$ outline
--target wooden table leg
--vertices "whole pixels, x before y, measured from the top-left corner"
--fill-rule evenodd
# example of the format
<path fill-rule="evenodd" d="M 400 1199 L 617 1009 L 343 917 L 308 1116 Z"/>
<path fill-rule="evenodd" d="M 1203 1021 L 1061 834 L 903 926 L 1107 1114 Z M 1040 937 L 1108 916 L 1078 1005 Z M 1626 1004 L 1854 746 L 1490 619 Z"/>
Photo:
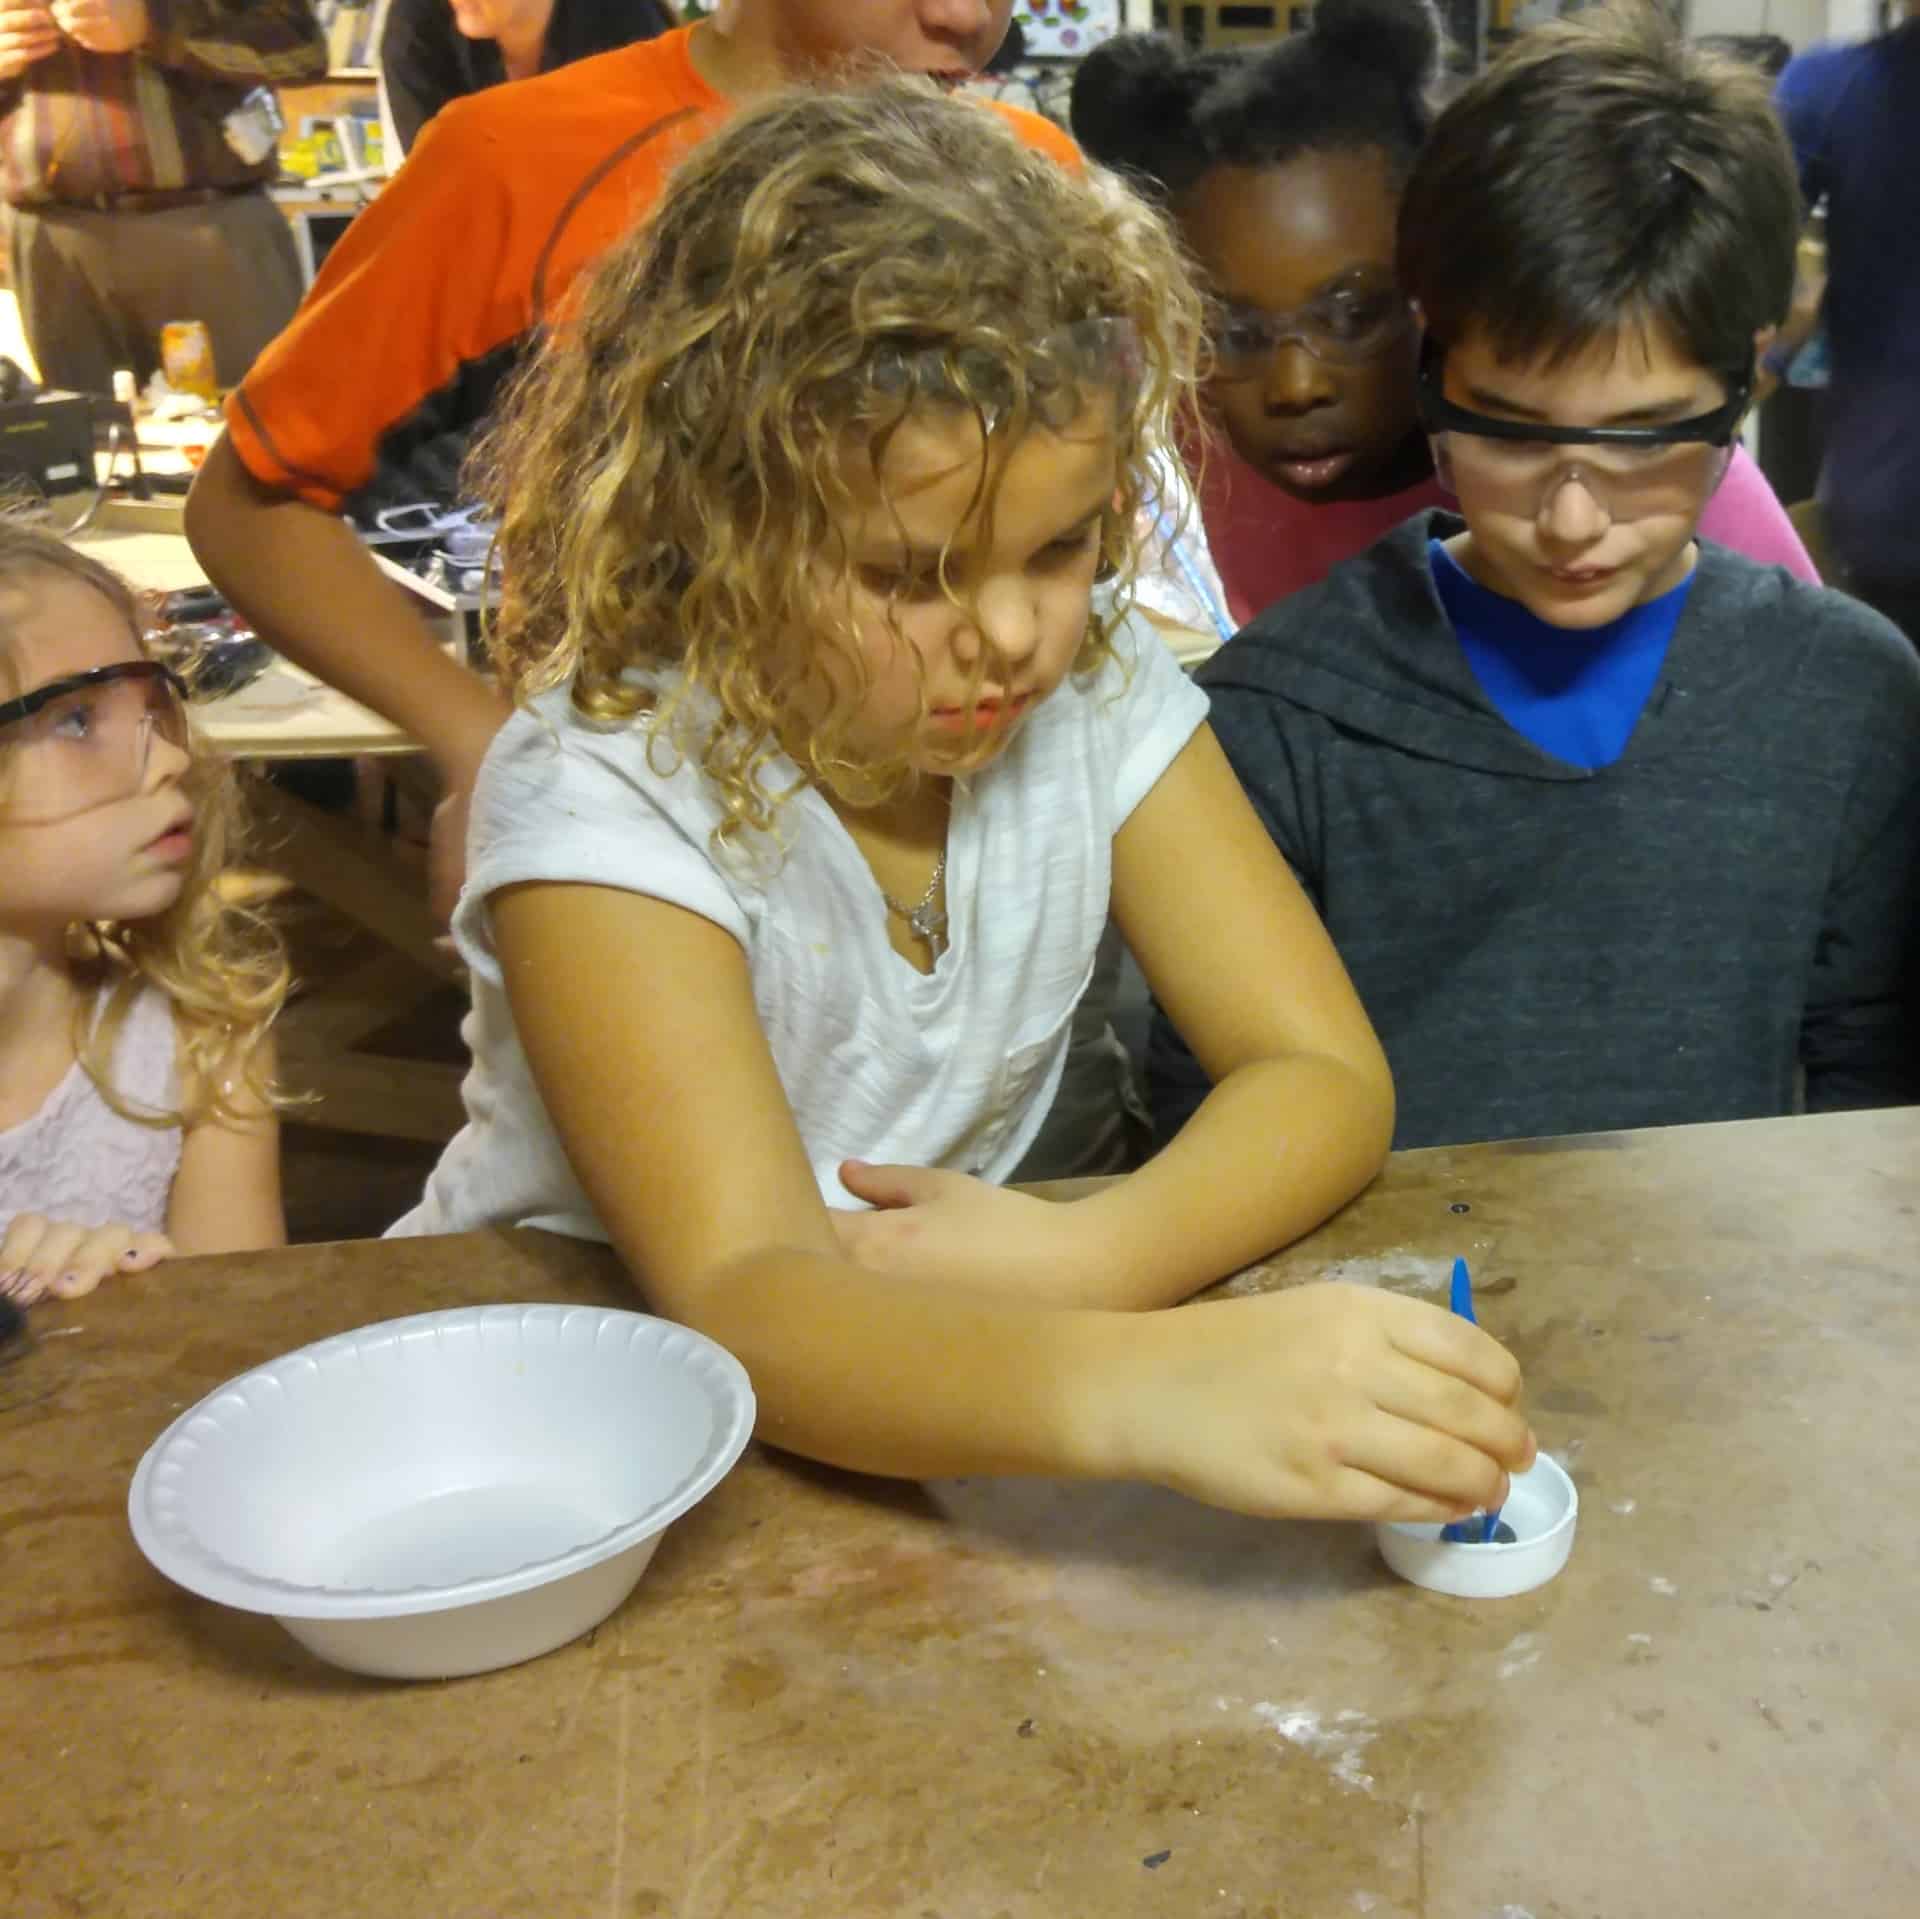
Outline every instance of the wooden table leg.
<path fill-rule="evenodd" d="M 464 977 L 459 960 L 441 941 L 424 899 L 424 880 L 397 867 L 383 836 L 354 820 L 302 803 L 266 779 L 249 783 L 249 805 L 257 825 L 260 856 L 302 890 L 329 905 L 444 982 L 457 983 Z"/>
<path fill-rule="evenodd" d="M 381 941 L 383 951 L 345 975 L 298 994 L 279 1022 L 281 1077 L 288 1091 L 311 1099 L 288 1114 L 294 1122 L 350 1132 L 444 1144 L 464 1120 L 460 1089 L 466 1065 L 360 1051 L 362 1042 L 446 984 L 464 982 L 464 969 L 439 938 L 423 896 L 424 878 L 397 865 L 386 837 L 353 819 L 311 806 L 264 779 L 254 779 L 248 791 L 262 859 L 291 883 Z"/>
<path fill-rule="evenodd" d="M 467 1069 L 457 1065 L 349 1051 L 326 1057 L 289 1048 L 281 1059 L 281 1079 L 289 1093 L 311 1096 L 312 1104 L 291 1108 L 284 1116 L 288 1122 L 360 1134 L 444 1144 L 458 1131 L 465 1117 L 459 1089 Z"/>

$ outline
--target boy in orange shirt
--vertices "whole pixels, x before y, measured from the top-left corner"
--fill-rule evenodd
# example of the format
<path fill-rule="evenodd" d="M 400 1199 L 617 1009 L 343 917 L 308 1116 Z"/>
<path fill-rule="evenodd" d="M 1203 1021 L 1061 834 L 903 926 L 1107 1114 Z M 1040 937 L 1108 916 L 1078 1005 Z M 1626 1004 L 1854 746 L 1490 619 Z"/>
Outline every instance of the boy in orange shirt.
<path fill-rule="evenodd" d="M 506 708 L 492 688 L 443 653 L 404 590 L 385 578 L 340 512 L 354 503 L 380 504 L 382 469 L 407 474 L 405 498 L 450 491 L 467 437 L 530 342 L 549 323 L 577 273 L 649 211 L 672 165 L 738 103 L 867 57 L 956 83 L 982 68 L 1004 37 L 1012 0 L 739 0 L 726 16 L 455 103 L 431 123 L 399 172 L 335 247 L 297 316 L 227 402 L 227 432 L 210 452 L 187 503 L 186 532 L 209 577 L 281 652 L 406 729 L 428 752 L 448 794 L 435 821 L 433 899 L 444 914 L 459 887 L 467 790 Z M 1031 143 L 1077 166 L 1073 142 L 1038 117 L 1002 108 Z"/>

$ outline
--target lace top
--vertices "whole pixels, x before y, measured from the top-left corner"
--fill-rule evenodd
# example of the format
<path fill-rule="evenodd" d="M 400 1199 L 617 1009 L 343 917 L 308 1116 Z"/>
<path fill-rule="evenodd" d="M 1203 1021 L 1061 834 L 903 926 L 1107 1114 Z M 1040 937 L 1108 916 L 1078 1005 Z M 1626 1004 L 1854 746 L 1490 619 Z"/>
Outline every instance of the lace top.
<path fill-rule="evenodd" d="M 108 1106 L 77 1061 L 31 1118 L 0 1132 L 0 1234 L 18 1212 L 31 1212 L 86 1226 L 123 1224 L 138 1230 L 163 1231 L 169 1196 L 182 1151 L 181 1127 L 156 1128 L 132 1123 Z M 149 988 L 132 1004 L 115 1049 L 112 1077 L 116 1090 L 134 1106 L 169 1109 L 177 1102 L 176 1037 L 171 1002 L 162 994 Z"/>

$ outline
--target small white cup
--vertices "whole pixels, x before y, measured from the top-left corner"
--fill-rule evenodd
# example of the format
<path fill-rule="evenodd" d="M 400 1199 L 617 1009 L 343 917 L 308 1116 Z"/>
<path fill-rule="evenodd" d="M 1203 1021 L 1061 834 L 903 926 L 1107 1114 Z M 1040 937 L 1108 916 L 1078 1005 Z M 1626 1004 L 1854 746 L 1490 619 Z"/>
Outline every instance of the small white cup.
<path fill-rule="evenodd" d="M 1513 1477 L 1500 1517 L 1516 1535 L 1510 1543 L 1469 1544 L 1445 1540 L 1440 1524 L 1385 1523 L 1376 1527 L 1376 1541 L 1387 1564 L 1405 1579 L 1428 1590 L 1468 1598 L 1513 1596 L 1538 1588 L 1557 1574 L 1569 1558 L 1577 1522 L 1578 1493 L 1567 1473 L 1543 1451 L 1526 1473 Z"/>

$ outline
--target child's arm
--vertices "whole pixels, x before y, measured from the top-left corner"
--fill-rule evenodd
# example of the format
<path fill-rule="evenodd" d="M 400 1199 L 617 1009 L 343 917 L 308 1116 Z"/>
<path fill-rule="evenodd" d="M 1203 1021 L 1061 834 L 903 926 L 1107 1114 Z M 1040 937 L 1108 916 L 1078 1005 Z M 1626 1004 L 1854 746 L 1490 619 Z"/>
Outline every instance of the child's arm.
<path fill-rule="evenodd" d="M 1160 1005 L 1198 1062 L 1197 1110 L 1176 1138 L 1139 1172 L 1089 1199 L 1053 1207 L 949 1173 L 900 1167 L 846 1169 L 844 1184 L 885 1211 L 835 1220 L 860 1262 L 953 1282 L 980 1271 L 994 1288 L 1059 1305 L 1138 1310 L 1168 1305 L 1310 1231 L 1374 1177 L 1390 1144 L 1394 1110 L 1390 1074 L 1377 1040 L 1320 920 L 1242 790 L 1210 729 L 1202 727 L 1141 801 L 1114 840 L 1113 909 Z"/>
<path fill-rule="evenodd" d="M 241 1094 L 239 1115 L 231 1120 L 209 1117 L 188 1128 L 169 1201 L 167 1231 L 177 1254 L 186 1255 L 260 1249 L 287 1243 L 281 1194 L 278 1119 L 272 1109 L 253 1096 Z M 270 1039 L 262 1038 L 258 1057 L 263 1072 L 270 1077 L 274 1065 Z"/>
<path fill-rule="evenodd" d="M 1284 718 L 1285 704 L 1236 684 L 1230 675 L 1222 684 L 1208 685 L 1213 734 L 1257 819 L 1318 916 L 1323 898 L 1312 799 L 1313 753 Z M 1164 1008 L 1154 1004 L 1147 1037 L 1146 1087 L 1156 1140 L 1162 1147 L 1175 1138 L 1212 1091 L 1212 1082 Z M 1197 679 L 1208 686 L 1205 669 Z"/>
<path fill-rule="evenodd" d="M 435 818 L 429 878 L 433 909 L 442 915 L 451 910 L 463 866 L 466 801 L 476 770 L 507 709 L 499 693 L 444 651 L 416 610 L 418 602 L 384 575 L 368 549 L 339 515 L 254 476 L 226 435 L 215 440 L 192 485 L 185 522 L 194 552 L 214 584 L 290 659 L 394 722 L 425 748 L 447 791 Z"/>
<path fill-rule="evenodd" d="M 1333 1285 L 1157 1315 L 1027 1306 L 936 1282 L 865 1270 L 841 1254 L 756 1016 L 746 959 L 735 940 L 708 920 L 640 895 L 582 885 L 524 884 L 492 895 L 493 937 L 523 1045 L 549 1114 L 600 1220 L 654 1307 L 710 1334 L 738 1354 L 754 1379 L 765 1440 L 844 1467 L 911 1477 L 1005 1471 L 1150 1479 L 1241 1510 L 1278 1515 L 1439 1517 L 1498 1499 L 1504 1474 L 1532 1456 L 1512 1359 L 1482 1333 L 1419 1301 Z M 1372 1161 L 1349 1149 L 1342 1177 L 1359 1183 Z M 1370 1109 L 1384 1096 L 1373 1084 L 1360 1097 Z"/>
<path fill-rule="evenodd" d="M 1393 1130 L 1394 1099 L 1387 1061 L 1320 919 L 1249 803 L 1210 728 L 1202 727 L 1129 818 L 1115 840 L 1113 910 L 1159 1004 L 1213 1082 L 1212 1090 L 1177 1136 L 1138 1173 L 1075 1208 L 1096 1249 L 1094 1257 L 1132 1297 L 1110 1302 L 1154 1304 L 1175 1299 L 1304 1235 L 1360 1191 L 1383 1164 Z"/>

